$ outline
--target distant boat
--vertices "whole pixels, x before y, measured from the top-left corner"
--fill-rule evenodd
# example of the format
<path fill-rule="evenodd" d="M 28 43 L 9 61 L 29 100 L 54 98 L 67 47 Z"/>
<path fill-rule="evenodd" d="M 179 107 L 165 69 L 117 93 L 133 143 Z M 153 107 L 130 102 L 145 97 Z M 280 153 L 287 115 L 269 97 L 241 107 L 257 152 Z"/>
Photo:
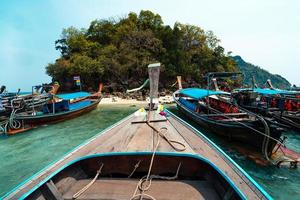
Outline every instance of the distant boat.
<path fill-rule="evenodd" d="M 159 113 L 152 109 L 157 107 L 158 98 L 157 94 L 159 71 L 159 64 L 149 65 L 150 85 L 150 102 L 148 111 L 141 109 L 110 127 L 76 148 L 58 161 L 48 166 L 32 177 L 28 179 L 3 197 L 4 200 L 25 199 L 108 199 L 115 200 L 158 199 L 171 200 L 187 199 L 191 200 L 206 199 L 226 199 L 230 200 L 245 199 L 272 199 L 259 185 L 217 146 L 202 134 L 188 124 L 169 112 Z"/>
<path fill-rule="evenodd" d="M 280 138 L 282 133 L 282 129 L 275 126 L 269 126 L 263 118 L 248 112 L 239 108 L 230 102 L 230 93 L 219 91 L 215 91 L 197 88 L 187 88 L 176 91 L 173 95 L 173 97 L 177 106 L 180 111 L 203 127 L 212 131 L 217 134 L 225 137 L 230 140 L 239 142 L 240 145 L 250 147 L 255 151 L 261 153 L 265 158 L 269 159 L 276 144 L 280 142 Z"/>
<path fill-rule="evenodd" d="M 300 91 L 291 91 L 275 89 L 265 88 L 247 88 L 245 89 L 237 89 L 233 91 L 233 96 L 238 104 L 244 108 L 262 115 L 272 117 L 284 124 L 300 132 Z"/>
<path fill-rule="evenodd" d="M 51 100 L 52 96 L 55 95 L 60 85 L 56 84 L 52 85 L 46 84 L 42 84 L 44 85 L 40 85 L 34 86 L 32 88 L 32 92 L 20 92 L 20 88 L 17 93 L 4 93 L 0 94 L 0 104 L 3 109 L 3 111 L 2 115 L 9 116 L 13 112 L 17 110 L 19 111 L 17 112 L 24 111 L 34 109 L 39 109 L 40 106 L 42 106 Z"/>
<path fill-rule="evenodd" d="M 12 112 L 5 128 L 5 134 L 11 135 L 23 132 L 34 128 L 41 125 L 46 124 L 54 123 L 70 119 L 91 111 L 95 109 L 101 100 L 101 92 L 102 86 L 97 93 L 91 94 L 87 92 L 78 92 L 66 94 L 61 94 L 52 96 L 47 102 L 41 104 L 37 107 L 36 103 L 32 106 L 24 111 L 18 112 L 17 110 Z"/>

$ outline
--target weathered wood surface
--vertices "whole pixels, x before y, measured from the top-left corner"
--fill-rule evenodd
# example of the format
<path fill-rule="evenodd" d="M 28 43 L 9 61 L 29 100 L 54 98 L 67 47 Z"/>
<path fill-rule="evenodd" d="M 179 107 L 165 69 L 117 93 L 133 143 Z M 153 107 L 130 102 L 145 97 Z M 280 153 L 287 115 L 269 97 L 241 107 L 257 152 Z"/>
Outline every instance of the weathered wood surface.
<path fill-rule="evenodd" d="M 206 181 L 170 181 L 168 182 L 160 180 L 155 180 L 147 192 L 147 194 L 155 197 L 159 196 L 160 199 L 197 199 L 201 200 L 208 199 L 213 199 L 217 200 L 221 198 L 220 197 L 210 183 Z M 129 180 L 113 180 L 99 179 L 89 188 L 89 192 L 81 194 L 78 200 L 97 199 L 108 199 L 129 200 L 132 196 L 129 191 L 134 191 L 139 180 L 135 179 Z M 67 193 L 62 196 L 66 200 L 72 200 L 73 195 L 82 188 L 90 182 L 90 180 L 80 180 L 73 185 Z M 99 191 L 103 191 L 100 194 Z"/>
<path fill-rule="evenodd" d="M 133 122 L 145 120 L 145 117 L 138 117 L 134 115 L 131 115 L 111 128 L 93 138 L 85 144 L 79 147 L 45 170 L 40 174 L 36 176 L 4 199 L 17 199 L 32 188 L 38 183 L 57 170 L 69 162 L 77 158 L 90 154 L 109 152 L 113 152 L 152 151 L 157 140 L 157 134 L 146 123 L 130 123 Z M 241 191 L 245 194 L 248 199 L 259 199 L 262 197 L 261 193 L 252 186 L 239 170 L 235 167 L 217 150 L 204 138 L 196 134 L 196 132 L 172 116 L 165 118 L 153 112 L 151 116 L 151 120 L 157 120 L 168 119 L 165 121 L 150 123 L 157 129 L 167 129 L 166 134 L 169 139 L 180 141 L 185 144 L 186 150 L 180 152 L 183 153 L 191 153 L 198 154 L 209 160 L 221 169 L 229 176 Z M 164 140 L 160 138 L 160 143 L 157 151 L 170 152 L 176 151 Z"/>

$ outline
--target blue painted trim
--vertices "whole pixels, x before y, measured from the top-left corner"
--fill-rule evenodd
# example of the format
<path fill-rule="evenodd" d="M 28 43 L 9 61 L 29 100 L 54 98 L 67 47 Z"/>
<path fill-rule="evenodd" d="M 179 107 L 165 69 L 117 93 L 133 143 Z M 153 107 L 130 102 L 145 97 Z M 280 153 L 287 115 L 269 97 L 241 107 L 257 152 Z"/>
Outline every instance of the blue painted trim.
<path fill-rule="evenodd" d="M 146 155 L 150 155 L 154 152 L 109 152 L 111 153 L 106 153 L 94 154 L 81 157 L 70 162 L 66 164 L 47 177 L 42 181 L 38 183 L 35 187 L 31 188 L 28 192 L 24 193 L 20 198 L 20 199 L 24 199 L 34 192 L 37 189 L 46 182 L 63 170 L 68 167 L 80 161 L 92 158 L 99 157 L 119 156 L 123 156 Z M 156 155 L 165 156 L 169 156 L 188 157 L 197 159 L 203 161 L 209 165 L 219 173 L 229 184 L 238 194 L 241 198 L 246 200 L 247 199 L 245 196 L 226 174 L 221 171 L 218 167 L 208 160 L 196 154 L 191 154 L 172 152 L 157 152 Z"/>
<path fill-rule="evenodd" d="M 67 93 L 61 94 L 57 94 L 56 96 L 62 99 L 67 100 L 75 99 L 85 97 L 91 96 L 91 93 L 87 92 L 80 91 L 82 92 Z"/>
<path fill-rule="evenodd" d="M 217 145 L 206 136 L 198 130 L 192 126 L 182 119 L 175 115 L 167 109 L 165 110 L 173 117 L 177 119 L 187 126 L 193 130 L 202 137 L 222 154 L 227 159 L 246 177 L 266 198 L 270 200 L 274 199 L 257 183 L 246 171 L 245 171 L 230 157 Z"/>
<path fill-rule="evenodd" d="M 46 114 L 33 116 L 27 116 L 19 115 L 15 115 L 15 119 L 23 120 L 24 119 L 37 119 L 51 117 L 55 117 L 65 115 L 76 112 L 76 111 L 83 110 L 86 108 L 94 106 L 95 104 L 99 104 L 100 102 L 100 98 L 99 100 L 92 102 L 89 104 L 79 108 L 72 110 L 65 111 L 59 112 L 53 114 L 53 113 Z"/>
<path fill-rule="evenodd" d="M 124 118 L 112 125 L 103 130 L 99 133 L 92 137 L 93 138 L 88 139 L 74 148 L 69 151 L 61 157 L 51 162 L 43 168 L 28 178 L 23 181 L 1 197 L 0 200 L 5 198 L 12 194 L 13 193 L 19 188 L 40 174 L 48 168 L 55 164 L 55 163 L 59 161 L 71 153 L 78 150 L 78 149 L 87 144 L 96 138 L 100 135 L 108 131 L 117 126 L 123 122 L 127 120 L 135 114 L 133 113 L 128 116 Z"/>

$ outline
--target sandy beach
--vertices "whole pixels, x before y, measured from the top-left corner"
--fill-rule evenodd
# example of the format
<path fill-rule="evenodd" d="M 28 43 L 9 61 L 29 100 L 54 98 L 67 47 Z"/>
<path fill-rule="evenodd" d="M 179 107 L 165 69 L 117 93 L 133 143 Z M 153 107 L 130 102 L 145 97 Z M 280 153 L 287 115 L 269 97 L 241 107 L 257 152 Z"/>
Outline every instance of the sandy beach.
<path fill-rule="evenodd" d="M 116 104 L 121 105 L 147 105 L 149 103 L 149 99 L 145 100 L 146 101 L 142 101 L 135 99 L 124 99 L 119 97 L 113 96 L 109 97 L 106 97 L 101 99 L 100 105 L 107 105 Z M 159 98 L 159 103 L 164 104 L 168 104 L 173 103 L 173 101 L 172 96 L 164 96 Z"/>

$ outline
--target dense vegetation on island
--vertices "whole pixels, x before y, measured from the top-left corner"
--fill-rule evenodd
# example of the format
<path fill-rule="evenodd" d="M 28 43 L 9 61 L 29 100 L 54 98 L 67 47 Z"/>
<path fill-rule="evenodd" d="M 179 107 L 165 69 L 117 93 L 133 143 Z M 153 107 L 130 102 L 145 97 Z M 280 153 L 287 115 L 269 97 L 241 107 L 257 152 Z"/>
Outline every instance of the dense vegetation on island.
<path fill-rule="evenodd" d="M 161 87 L 166 88 L 170 88 L 176 80 L 176 76 L 181 75 L 187 87 L 188 86 L 200 86 L 205 84 L 204 75 L 208 72 L 233 72 L 241 70 L 246 76 L 246 84 L 250 83 L 251 76 L 254 75 L 259 85 L 262 84 L 270 77 L 276 87 L 281 87 L 289 85 L 287 81 L 278 75 L 272 75 L 265 71 L 257 67 L 245 62 L 239 57 L 232 57 L 227 53 L 224 52 L 224 48 L 219 44 L 220 40 L 214 35 L 212 31 L 206 31 L 197 26 L 176 22 L 173 27 L 164 24 L 160 15 L 147 11 L 142 11 L 138 14 L 134 13 L 130 13 L 125 17 L 117 19 L 101 19 L 92 21 L 88 28 L 79 29 L 72 27 L 64 29 L 60 38 L 55 43 L 55 48 L 61 52 L 60 57 L 53 63 L 46 65 L 46 73 L 52 77 L 53 81 L 58 81 L 61 86 L 61 91 L 77 90 L 72 77 L 80 75 L 83 90 L 96 90 L 100 82 L 104 83 L 106 91 L 110 92 L 115 91 L 126 91 L 126 89 L 140 86 L 147 78 L 147 65 L 154 62 L 158 62 L 162 63 L 160 80 Z"/>
<path fill-rule="evenodd" d="M 199 27 L 187 24 L 175 23 L 173 27 L 164 24 L 160 15 L 147 11 L 142 11 L 138 14 L 134 13 L 129 13 L 126 17 L 118 19 L 102 19 L 92 21 L 87 29 L 79 29 L 72 27 L 64 29 L 60 38 L 55 43 L 55 48 L 61 52 L 61 56 L 53 63 L 48 64 L 46 68 L 47 74 L 60 83 L 63 90 L 67 90 L 74 85 L 73 76 L 80 75 L 84 89 L 96 89 L 99 82 L 103 82 L 107 88 L 120 91 L 124 91 L 128 88 L 132 88 L 141 85 L 147 77 L 147 65 L 154 62 L 158 62 L 162 63 L 160 83 L 164 87 L 169 88 L 176 80 L 176 75 L 181 75 L 186 82 L 197 84 L 203 82 L 203 75 L 208 72 L 215 71 L 237 71 L 236 63 L 224 52 L 224 48 L 219 43 L 219 39 L 210 31 L 205 31 Z"/>
<path fill-rule="evenodd" d="M 276 74 L 272 74 L 265 70 L 261 68 L 250 63 L 246 62 L 239 56 L 235 56 L 231 58 L 236 62 L 239 69 L 239 70 L 243 72 L 245 76 L 244 79 L 244 84 L 246 84 L 250 86 L 252 86 L 252 76 L 254 76 L 256 82 L 259 87 L 263 87 L 267 85 L 266 84 L 267 79 L 270 79 L 274 87 L 277 88 L 285 89 L 290 87 L 291 85 L 286 79 L 281 76 Z"/>

